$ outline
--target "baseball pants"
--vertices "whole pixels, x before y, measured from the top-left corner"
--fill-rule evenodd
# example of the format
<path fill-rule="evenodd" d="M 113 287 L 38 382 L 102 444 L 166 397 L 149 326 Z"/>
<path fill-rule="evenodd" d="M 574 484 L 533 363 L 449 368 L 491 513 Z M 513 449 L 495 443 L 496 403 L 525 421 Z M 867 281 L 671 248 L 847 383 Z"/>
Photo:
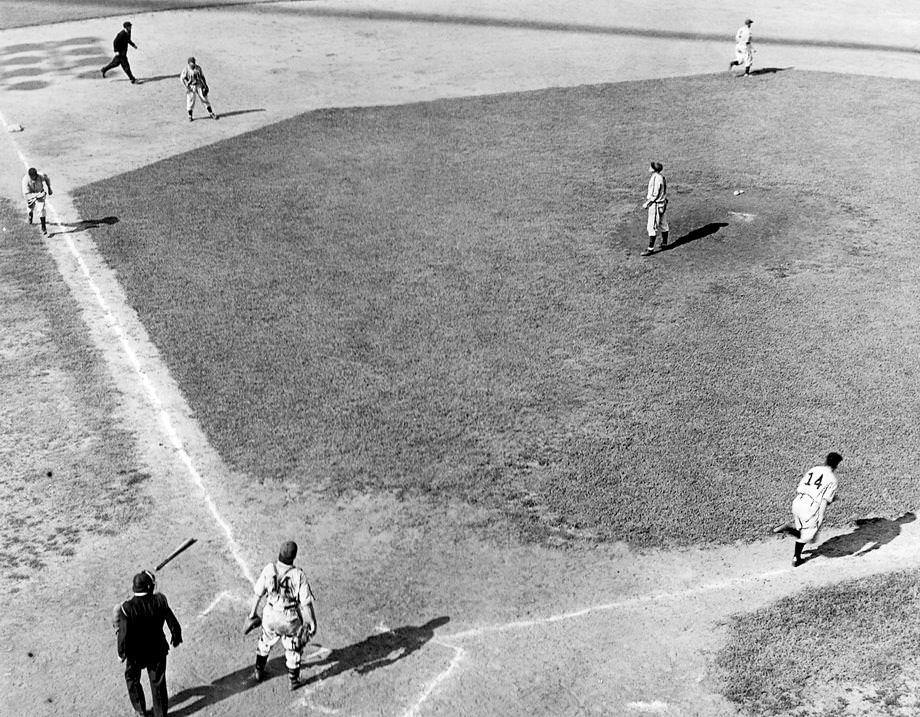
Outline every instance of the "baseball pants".
<path fill-rule="evenodd" d="M 189 113 L 194 109 L 197 99 L 200 99 L 210 110 L 211 106 L 209 98 L 209 94 L 204 92 L 196 86 L 190 89 L 187 89 L 186 96 L 186 108 Z"/>
<path fill-rule="evenodd" d="M 297 636 L 293 636 L 281 635 L 273 631 L 268 629 L 263 625 L 256 652 L 260 657 L 267 657 L 271 649 L 280 639 L 285 652 L 285 657 L 286 665 L 289 670 L 294 670 L 298 669 L 300 665 L 303 646 Z"/>
<path fill-rule="evenodd" d="M 648 208 L 647 232 L 649 237 L 655 237 L 659 231 L 664 232 L 668 232 L 669 228 L 665 213 L 667 207 L 666 203 L 653 203 Z"/>
<path fill-rule="evenodd" d="M 44 194 L 40 196 L 32 197 L 27 199 L 28 214 L 32 217 L 46 218 L 46 198 Z"/>
<path fill-rule="evenodd" d="M 814 502 L 807 495 L 800 495 L 795 498 L 792 505 L 792 510 L 795 521 L 795 526 L 799 533 L 799 537 L 795 540 L 802 543 L 811 543 L 816 540 L 824 519 L 827 504 L 823 501 Z"/>

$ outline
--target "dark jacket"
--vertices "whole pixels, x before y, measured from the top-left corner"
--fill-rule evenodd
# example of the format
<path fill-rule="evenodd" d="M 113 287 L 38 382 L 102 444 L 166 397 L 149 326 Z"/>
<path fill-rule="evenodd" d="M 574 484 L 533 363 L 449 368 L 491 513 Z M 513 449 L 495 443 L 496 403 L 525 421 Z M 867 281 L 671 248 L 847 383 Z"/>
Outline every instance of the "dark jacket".
<path fill-rule="evenodd" d="M 117 648 L 119 658 L 126 659 L 143 664 L 160 659 L 168 653 L 169 648 L 163 631 L 164 621 L 169 628 L 174 648 L 182 642 L 181 628 L 164 595 L 159 593 L 135 596 L 123 603 L 118 615 L 117 626 Z"/>
<path fill-rule="evenodd" d="M 113 42 L 114 51 L 118 54 L 123 54 L 127 53 L 128 46 L 136 47 L 131 40 L 131 32 L 123 28 L 116 36 Z"/>

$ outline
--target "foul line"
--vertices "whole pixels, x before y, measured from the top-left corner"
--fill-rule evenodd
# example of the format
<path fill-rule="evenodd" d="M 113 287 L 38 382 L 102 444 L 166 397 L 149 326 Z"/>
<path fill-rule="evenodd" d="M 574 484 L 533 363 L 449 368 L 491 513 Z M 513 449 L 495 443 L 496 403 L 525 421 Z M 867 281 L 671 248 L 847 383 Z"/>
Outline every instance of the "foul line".
<path fill-rule="evenodd" d="M 153 384 L 145 372 L 125 330 L 118 318 L 110 308 L 72 237 L 69 233 L 65 239 L 67 247 L 80 269 L 100 308 L 104 313 L 133 369 L 139 378 L 149 402 L 156 413 L 163 431 L 180 458 L 193 482 L 202 494 L 210 514 L 225 535 L 227 546 L 245 578 L 253 585 L 255 580 L 244 557 L 241 549 L 234 537 L 232 528 L 220 513 L 206 487 L 202 476 L 195 466 L 175 428 L 171 418 Z M 25 168 L 29 168 L 30 164 L 14 139 L 9 137 L 13 148 Z M 45 200 L 59 226 L 63 223 L 52 203 Z M 1 111 L 0 119 L 5 129 L 9 124 Z"/>
<path fill-rule="evenodd" d="M 594 613 L 603 612 L 642 604 L 692 596 L 733 586 L 739 584 L 771 579 L 791 572 L 791 568 L 783 568 L 764 573 L 737 577 L 682 590 L 633 597 L 545 617 L 484 626 L 446 635 L 432 642 L 452 649 L 456 652 L 448 667 L 436 676 L 425 688 L 410 708 L 404 713 L 404 717 L 417 717 L 425 703 L 438 687 L 448 680 L 466 654 L 465 649 L 450 642 L 518 629 L 525 629 L 579 618 Z"/>

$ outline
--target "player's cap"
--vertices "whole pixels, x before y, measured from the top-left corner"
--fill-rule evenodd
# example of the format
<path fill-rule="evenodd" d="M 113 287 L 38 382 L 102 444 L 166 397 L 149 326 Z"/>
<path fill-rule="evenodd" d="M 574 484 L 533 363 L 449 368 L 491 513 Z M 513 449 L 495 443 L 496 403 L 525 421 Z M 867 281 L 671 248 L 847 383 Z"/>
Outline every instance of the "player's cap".
<path fill-rule="evenodd" d="M 132 23 L 130 21 L 126 21 L 122 24 L 124 28 L 128 28 L 132 27 Z"/>
<path fill-rule="evenodd" d="M 38 172 L 36 168 L 32 167 L 31 167 L 29 168 L 28 169 L 28 174 L 31 178 L 35 179 L 38 175 Z"/>
<path fill-rule="evenodd" d="M 188 63 L 194 63 L 196 62 L 196 58 L 192 56 L 189 56 L 187 60 Z"/>
<path fill-rule="evenodd" d="M 296 557 L 298 549 L 296 542 L 292 541 L 287 541 L 281 545 L 278 558 L 279 562 L 283 563 L 287 565 L 292 565 L 294 560 Z"/>
<path fill-rule="evenodd" d="M 830 452 L 827 456 L 825 462 L 832 470 L 836 468 L 843 460 L 842 456 L 836 452 Z"/>
<path fill-rule="evenodd" d="M 154 582 L 152 578 L 152 574 L 148 571 L 142 571 L 133 577 L 132 585 L 134 593 L 148 593 L 152 592 L 154 586 Z"/>
<path fill-rule="evenodd" d="M 663 169 L 663 165 L 659 162 L 653 161 L 650 163 L 650 167 L 656 172 L 661 172 Z"/>
<path fill-rule="evenodd" d="M 748 25 L 754 24 L 752 23 L 755 22 L 751 19 L 749 18 L 745 20 L 745 24 Z"/>

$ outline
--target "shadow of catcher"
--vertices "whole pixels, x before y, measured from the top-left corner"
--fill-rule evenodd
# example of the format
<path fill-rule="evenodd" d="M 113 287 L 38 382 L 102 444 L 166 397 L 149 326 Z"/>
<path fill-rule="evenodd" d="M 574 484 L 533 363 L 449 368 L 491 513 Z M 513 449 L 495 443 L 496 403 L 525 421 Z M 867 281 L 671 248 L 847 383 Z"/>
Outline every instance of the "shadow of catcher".
<path fill-rule="evenodd" d="M 361 641 L 345 647 L 333 649 L 323 660 L 303 664 L 305 670 L 325 668 L 307 679 L 304 684 L 311 684 L 353 670 L 360 675 L 391 665 L 418 651 L 434 637 L 435 630 L 449 622 L 449 617 L 443 616 L 430 620 L 421 626 L 406 626 L 370 636 Z M 182 690 L 171 697 L 169 714 L 173 717 L 186 717 L 260 684 L 252 678 L 253 667 L 251 663 L 246 666 L 215 680 L 209 684 Z M 268 662 L 265 681 L 287 674 L 283 656 L 278 656 Z M 190 699 L 195 701 L 185 705 Z"/>

